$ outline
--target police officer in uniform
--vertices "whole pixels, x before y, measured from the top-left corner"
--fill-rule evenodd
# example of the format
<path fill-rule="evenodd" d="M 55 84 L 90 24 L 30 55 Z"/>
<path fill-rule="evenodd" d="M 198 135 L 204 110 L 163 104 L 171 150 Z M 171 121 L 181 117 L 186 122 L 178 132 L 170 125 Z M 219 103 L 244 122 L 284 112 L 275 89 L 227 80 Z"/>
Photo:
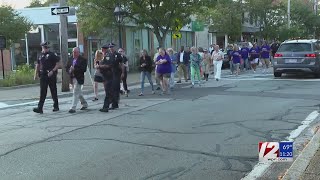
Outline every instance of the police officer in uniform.
<path fill-rule="evenodd" d="M 112 60 L 113 58 L 113 81 L 112 83 L 113 89 L 114 103 L 112 103 L 112 107 L 109 109 L 115 109 L 119 108 L 118 103 L 119 105 L 120 97 L 121 79 L 123 79 L 126 71 L 125 67 L 123 63 L 123 56 L 114 49 L 115 44 L 111 43 L 109 45 L 109 51 L 111 58 Z"/>
<path fill-rule="evenodd" d="M 53 112 L 59 111 L 58 99 L 57 92 L 57 71 L 59 67 L 59 57 L 54 53 L 49 51 L 48 42 L 44 42 L 40 44 L 42 47 L 42 52 L 37 62 L 35 70 L 35 79 L 39 77 L 40 79 L 40 99 L 37 107 L 32 110 L 35 111 L 33 112 L 42 114 L 43 112 L 43 106 L 47 95 L 47 91 L 48 87 L 49 86 L 51 93 L 52 98 L 54 102 L 53 107 Z"/>
<path fill-rule="evenodd" d="M 104 104 L 102 109 L 99 110 L 102 112 L 108 112 L 109 109 L 111 110 L 119 108 L 120 88 L 120 83 L 121 79 L 124 75 L 124 70 L 125 70 L 122 62 L 122 58 L 121 54 L 117 53 L 114 48 L 115 44 L 111 43 L 106 45 L 102 46 L 102 50 L 105 55 L 105 56 L 100 65 L 96 65 L 96 68 L 101 70 L 100 71 L 104 77 L 105 81 L 104 85 L 105 89 L 105 93 L 106 97 L 105 96 Z M 109 108 L 110 104 L 111 103 L 112 104 L 111 108 Z M 110 103 L 109 97 L 111 101 Z"/>

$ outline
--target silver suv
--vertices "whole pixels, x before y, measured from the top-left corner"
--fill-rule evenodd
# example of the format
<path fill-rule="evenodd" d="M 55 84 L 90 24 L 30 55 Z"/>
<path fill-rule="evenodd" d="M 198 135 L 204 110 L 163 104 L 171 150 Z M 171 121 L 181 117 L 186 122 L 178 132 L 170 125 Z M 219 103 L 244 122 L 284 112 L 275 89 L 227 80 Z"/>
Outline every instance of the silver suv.
<path fill-rule="evenodd" d="M 320 64 L 319 59 L 320 45 L 320 41 L 314 39 L 310 40 L 291 40 L 283 42 L 280 46 L 274 57 L 273 67 L 274 69 L 274 77 L 281 77 L 282 73 L 311 73 L 317 76 L 320 76 Z"/>

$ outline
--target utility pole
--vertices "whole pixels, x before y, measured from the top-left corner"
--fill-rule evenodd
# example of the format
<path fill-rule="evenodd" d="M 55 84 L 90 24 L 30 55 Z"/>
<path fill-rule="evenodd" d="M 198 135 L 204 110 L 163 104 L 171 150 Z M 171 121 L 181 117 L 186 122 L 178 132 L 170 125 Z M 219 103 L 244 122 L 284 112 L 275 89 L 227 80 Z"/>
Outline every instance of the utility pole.
<path fill-rule="evenodd" d="M 317 14 L 318 4 L 318 0 L 314 0 L 314 12 L 317 17 L 318 15 Z M 314 27 L 314 31 L 313 38 L 316 39 L 316 27 Z"/>
<path fill-rule="evenodd" d="M 291 4 L 291 0 L 288 0 L 288 7 L 287 11 L 288 19 L 288 29 L 290 29 L 291 25 L 291 21 L 290 18 L 291 18 L 290 15 L 291 17 L 290 12 Z"/>
<path fill-rule="evenodd" d="M 67 30 L 68 24 L 67 19 L 67 15 L 63 14 L 61 14 L 60 17 L 60 24 L 59 28 L 60 36 L 60 51 L 62 75 L 62 92 L 66 92 L 70 91 L 69 84 L 69 78 L 67 73 L 65 69 L 66 64 L 68 60 L 68 34 Z M 67 6 L 66 0 L 59 0 L 60 6 L 61 7 Z"/>
<path fill-rule="evenodd" d="M 29 54 L 28 41 L 28 36 L 26 32 L 25 35 L 25 40 L 26 52 L 26 56 L 27 60 L 26 64 L 29 65 Z"/>

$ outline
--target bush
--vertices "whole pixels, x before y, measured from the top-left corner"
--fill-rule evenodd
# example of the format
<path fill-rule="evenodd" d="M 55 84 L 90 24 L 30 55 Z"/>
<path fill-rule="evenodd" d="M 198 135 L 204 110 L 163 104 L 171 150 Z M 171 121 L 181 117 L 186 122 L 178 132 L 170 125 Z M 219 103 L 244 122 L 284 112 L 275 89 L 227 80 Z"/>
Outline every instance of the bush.
<path fill-rule="evenodd" d="M 33 84 L 38 82 L 33 79 L 34 77 L 34 69 L 30 67 L 32 66 L 26 65 L 20 65 L 22 66 L 18 66 L 16 71 L 11 73 L 4 78 L 6 79 L 0 80 L 0 86 L 3 87 L 9 87 L 13 86 L 29 84 Z"/>

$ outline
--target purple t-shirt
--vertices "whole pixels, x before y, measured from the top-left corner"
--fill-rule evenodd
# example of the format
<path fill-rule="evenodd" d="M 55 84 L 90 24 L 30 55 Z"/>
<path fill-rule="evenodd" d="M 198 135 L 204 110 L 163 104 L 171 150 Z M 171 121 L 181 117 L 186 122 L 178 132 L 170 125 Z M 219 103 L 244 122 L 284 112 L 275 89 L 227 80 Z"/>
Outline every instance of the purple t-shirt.
<path fill-rule="evenodd" d="M 271 49 L 269 45 L 263 45 L 261 48 L 261 58 L 269 58 L 270 56 L 270 49 Z"/>
<path fill-rule="evenodd" d="M 250 50 L 250 54 L 252 57 L 253 58 L 259 58 L 259 53 L 260 51 L 258 47 L 254 48 L 253 46 Z"/>
<path fill-rule="evenodd" d="M 235 64 L 240 63 L 241 55 L 241 51 L 234 51 L 232 52 L 233 62 Z"/>
<path fill-rule="evenodd" d="M 161 61 L 159 60 L 164 59 L 168 61 L 166 63 L 157 65 L 156 72 L 160 74 L 172 73 L 170 72 L 172 71 L 171 68 L 172 68 L 171 65 L 171 59 L 169 55 L 167 54 L 166 54 L 163 56 L 159 55 L 157 58 L 156 62 Z"/>
<path fill-rule="evenodd" d="M 241 48 L 241 55 L 243 59 L 247 59 L 248 58 L 249 50 L 250 52 L 249 48 L 245 47 L 243 48 Z"/>

